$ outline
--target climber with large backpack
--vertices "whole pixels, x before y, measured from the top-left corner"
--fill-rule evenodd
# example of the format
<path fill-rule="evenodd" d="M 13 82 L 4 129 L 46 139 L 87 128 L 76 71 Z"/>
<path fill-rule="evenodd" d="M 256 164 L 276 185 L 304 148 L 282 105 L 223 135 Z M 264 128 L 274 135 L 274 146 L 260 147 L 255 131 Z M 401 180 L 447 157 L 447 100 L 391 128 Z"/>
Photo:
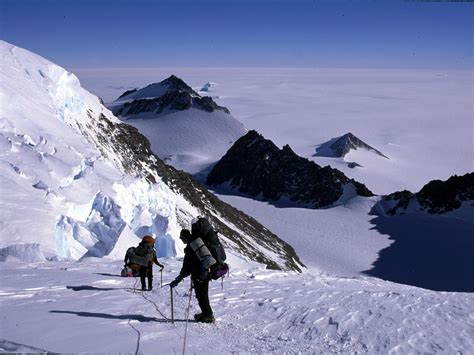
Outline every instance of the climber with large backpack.
<path fill-rule="evenodd" d="M 127 253 L 124 261 L 130 265 L 138 265 L 138 273 L 140 277 L 142 291 L 151 291 L 153 288 L 153 264 L 157 265 L 163 270 L 164 266 L 158 261 L 155 248 L 154 247 L 155 240 L 152 236 L 146 235 L 148 236 L 144 236 L 142 240 L 137 247 L 127 249 Z M 148 279 L 148 288 L 146 283 L 146 279 Z"/>
<path fill-rule="evenodd" d="M 195 290 L 195 294 L 202 312 L 193 316 L 197 322 L 214 323 L 215 319 L 212 309 L 210 305 L 208 292 L 210 280 L 215 280 L 222 277 L 229 272 L 228 266 L 225 262 L 226 257 L 224 249 L 220 242 L 217 234 L 207 219 L 202 217 L 192 222 L 191 231 L 183 229 L 180 234 L 180 238 L 186 246 L 184 250 L 184 258 L 182 268 L 178 276 L 170 283 L 170 287 L 174 288 L 186 277 L 191 274 L 192 286 Z"/>
<path fill-rule="evenodd" d="M 121 276 L 124 277 L 138 277 L 139 273 L 140 265 L 133 262 L 132 261 L 133 255 L 134 257 L 136 247 L 131 247 L 127 249 L 124 259 L 124 266 L 121 272 Z"/>

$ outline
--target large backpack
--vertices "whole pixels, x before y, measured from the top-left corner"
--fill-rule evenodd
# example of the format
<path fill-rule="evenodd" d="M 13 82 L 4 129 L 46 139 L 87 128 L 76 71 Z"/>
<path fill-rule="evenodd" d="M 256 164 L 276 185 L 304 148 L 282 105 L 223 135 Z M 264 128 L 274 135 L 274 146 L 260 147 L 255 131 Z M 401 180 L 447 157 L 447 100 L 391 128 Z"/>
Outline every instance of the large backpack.
<path fill-rule="evenodd" d="M 128 254 L 130 250 L 130 258 L 131 262 L 140 265 L 144 266 L 148 266 L 150 261 L 153 259 L 153 246 L 149 245 L 145 243 L 140 243 L 137 247 L 133 248 L 129 248 L 127 251 Z"/>
<path fill-rule="evenodd" d="M 198 255 L 205 269 L 209 268 L 210 272 L 210 278 L 216 280 L 222 277 L 229 272 L 229 266 L 225 263 L 226 257 L 226 253 L 219 239 L 216 231 L 212 227 L 209 221 L 205 218 L 199 217 L 197 221 L 192 224 L 191 231 L 193 238 L 197 238 L 191 243 L 191 246 Z M 211 258 L 208 254 L 206 250 L 211 253 Z M 203 241 L 200 243 L 199 239 Z"/>

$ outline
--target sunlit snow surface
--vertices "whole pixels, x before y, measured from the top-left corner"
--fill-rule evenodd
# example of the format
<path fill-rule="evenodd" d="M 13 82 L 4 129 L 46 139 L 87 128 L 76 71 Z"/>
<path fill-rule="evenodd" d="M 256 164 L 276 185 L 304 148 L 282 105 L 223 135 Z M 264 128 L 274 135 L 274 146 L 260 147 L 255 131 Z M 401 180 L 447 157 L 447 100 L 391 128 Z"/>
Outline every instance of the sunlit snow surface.
<path fill-rule="evenodd" d="M 373 278 L 342 278 L 313 273 L 297 274 L 266 271 L 232 260 L 237 267 L 225 281 L 222 290 L 220 282 L 211 282 L 210 299 L 217 321 L 214 325 L 188 323 L 185 353 L 218 354 L 235 352 L 254 353 L 278 352 L 355 353 L 391 353 L 395 354 L 443 352 L 450 353 L 469 353 L 474 351 L 474 295 L 465 293 L 442 293 L 392 283 Z M 121 263 L 87 260 L 83 262 L 67 263 L 63 262 L 27 264 L 1 263 L 2 280 L 0 288 L 2 319 L 0 326 L 0 349 L 11 352 L 20 351 L 37 352 L 33 348 L 52 352 L 149 353 L 171 354 L 183 352 L 188 302 L 189 278 L 177 287 L 174 296 L 174 325 L 171 321 L 170 287 L 160 288 L 160 273 L 155 270 L 155 288 L 152 292 L 138 293 L 139 280 L 134 278 L 120 278 L 119 274 Z M 161 259 L 165 266 L 162 282 L 167 283 L 175 277 L 181 265 L 179 260 Z M 200 311 L 193 294 L 191 302 L 190 316 Z"/>

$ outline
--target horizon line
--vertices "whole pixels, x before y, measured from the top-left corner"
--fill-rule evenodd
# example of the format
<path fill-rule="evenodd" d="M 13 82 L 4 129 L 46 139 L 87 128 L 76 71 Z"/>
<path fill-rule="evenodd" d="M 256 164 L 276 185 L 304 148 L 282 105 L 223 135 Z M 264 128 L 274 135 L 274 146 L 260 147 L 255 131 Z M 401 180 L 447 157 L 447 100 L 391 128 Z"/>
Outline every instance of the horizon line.
<path fill-rule="evenodd" d="M 294 70 L 326 70 L 330 69 L 335 70 L 395 70 L 401 71 L 403 70 L 412 71 L 474 71 L 474 67 L 470 68 L 458 68 L 436 67 L 431 68 L 429 67 L 379 67 L 375 66 L 373 67 L 353 66 L 355 67 L 345 66 L 342 67 L 338 66 L 278 66 L 169 66 L 165 65 L 163 66 L 122 66 L 100 67 L 87 67 L 71 66 L 65 67 L 69 70 L 79 70 L 83 71 L 87 70 L 94 71 L 125 70 L 147 70 L 170 69 L 209 69 L 218 70 L 241 69 L 255 69 L 266 70 L 271 69 Z"/>

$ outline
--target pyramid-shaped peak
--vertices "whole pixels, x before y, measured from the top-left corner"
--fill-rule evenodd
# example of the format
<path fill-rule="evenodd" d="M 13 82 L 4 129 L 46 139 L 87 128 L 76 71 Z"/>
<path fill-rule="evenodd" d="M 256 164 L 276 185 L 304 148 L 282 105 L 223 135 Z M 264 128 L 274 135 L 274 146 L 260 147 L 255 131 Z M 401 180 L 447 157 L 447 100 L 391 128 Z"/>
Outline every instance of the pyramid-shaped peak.
<path fill-rule="evenodd" d="M 150 84 L 145 87 L 138 89 L 128 91 L 122 94 L 119 98 L 121 100 L 127 100 L 143 99 L 158 98 L 163 96 L 169 94 L 184 92 L 188 93 L 194 97 L 201 97 L 195 91 L 180 78 L 172 74 L 167 78 L 157 83 Z"/>
<path fill-rule="evenodd" d="M 165 85 L 170 85 L 179 86 L 183 87 L 190 88 L 182 79 L 172 74 L 167 78 L 161 81 L 160 84 Z"/>
<path fill-rule="evenodd" d="M 378 150 L 372 147 L 360 139 L 351 132 L 348 132 L 342 136 L 334 138 L 325 143 L 324 143 L 317 148 L 315 156 L 338 157 L 343 157 L 351 151 L 349 150 L 365 149 L 373 152 L 379 155 L 388 159 L 388 157 Z"/>

